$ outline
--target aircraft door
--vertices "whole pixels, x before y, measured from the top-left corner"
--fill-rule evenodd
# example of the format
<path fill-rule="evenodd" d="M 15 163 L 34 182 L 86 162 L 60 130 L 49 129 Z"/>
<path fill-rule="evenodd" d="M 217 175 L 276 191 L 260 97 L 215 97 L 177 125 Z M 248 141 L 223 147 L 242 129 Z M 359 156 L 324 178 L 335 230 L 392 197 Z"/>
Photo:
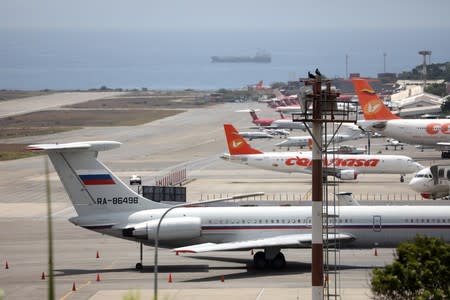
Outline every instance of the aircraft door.
<path fill-rule="evenodd" d="M 373 216 L 373 231 L 377 232 L 381 232 L 382 228 L 381 216 Z"/>

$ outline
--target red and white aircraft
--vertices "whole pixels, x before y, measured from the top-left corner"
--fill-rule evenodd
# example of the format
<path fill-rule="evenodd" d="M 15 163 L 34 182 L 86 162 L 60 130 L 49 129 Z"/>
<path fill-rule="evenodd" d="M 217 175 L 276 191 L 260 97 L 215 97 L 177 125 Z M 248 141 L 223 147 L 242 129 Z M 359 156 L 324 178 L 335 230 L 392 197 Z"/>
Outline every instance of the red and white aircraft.
<path fill-rule="evenodd" d="M 229 153 L 224 153 L 222 159 L 243 164 L 258 168 L 289 173 L 295 172 L 312 174 L 312 152 L 263 152 L 253 148 L 240 136 L 235 128 L 230 124 L 224 124 L 225 133 L 227 141 Z M 418 172 L 424 167 L 409 157 L 400 155 L 365 155 L 361 154 L 355 155 L 335 155 L 331 154 L 323 159 L 324 168 L 323 169 L 324 175 L 335 176 L 343 180 L 352 180 L 357 179 L 357 175 L 366 173 L 379 174 L 400 174 L 400 181 L 403 182 L 406 174 Z"/>
<path fill-rule="evenodd" d="M 376 94 L 366 79 L 357 78 L 353 78 L 352 81 L 360 103 L 365 119 L 364 121 L 358 121 L 358 125 L 365 129 L 380 133 L 385 136 L 392 138 L 404 143 L 432 147 L 442 151 L 442 158 L 450 158 L 450 151 L 448 151 L 450 147 L 450 119 L 402 119 L 393 113 L 385 106 L 383 102 Z"/>
<path fill-rule="evenodd" d="M 240 110 L 236 112 L 249 112 L 252 118 L 252 122 L 256 125 L 263 127 L 274 129 L 287 129 L 291 130 L 296 129 L 300 129 L 305 131 L 306 129 L 305 125 L 301 122 L 293 122 L 292 119 L 285 118 L 283 114 L 281 113 L 280 112 L 281 118 L 282 119 L 260 118 L 256 115 L 256 111 L 258 111 L 259 110 L 251 109 L 246 109 L 244 110 Z"/>

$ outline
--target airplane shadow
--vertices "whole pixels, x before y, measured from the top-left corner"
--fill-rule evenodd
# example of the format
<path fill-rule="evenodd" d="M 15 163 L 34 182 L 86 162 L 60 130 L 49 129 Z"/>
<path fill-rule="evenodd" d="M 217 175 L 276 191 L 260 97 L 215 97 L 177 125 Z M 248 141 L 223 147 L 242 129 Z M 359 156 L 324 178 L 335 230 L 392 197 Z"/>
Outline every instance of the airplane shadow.
<path fill-rule="evenodd" d="M 268 267 L 262 270 L 256 269 L 253 265 L 252 259 L 246 259 L 225 257 L 195 256 L 185 256 L 190 258 L 197 259 L 226 262 L 242 264 L 244 266 L 226 267 L 209 267 L 208 270 L 243 270 L 240 272 L 224 275 L 224 279 L 229 280 L 235 280 L 249 278 L 272 276 L 282 276 L 290 274 L 302 274 L 311 272 L 311 263 L 307 263 L 291 261 L 287 261 L 286 266 L 281 270 L 275 270 Z M 210 276 L 183 281 L 186 282 L 203 282 L 216 281 L 221 279 L 222 275 L 216 275 Z M 373 267 L 365 266 L 360 266 L 340 265 L 338 270 L 365 269 L 370 271 Z"/>
<path fill-rule="evenodd" d="M 291 274 L 302 274 L 311 272 L 311 263 L 298 262 L 294 261 L 288 261 L 282 270 L 275 270 L 268 267 L 261 270 L 254 267 L 252 259 L 227 257 L 207 256 L 184 256 L 192 259 L 239 264 L 234 266 L 211 266 L 207 264 L 179 265 L 158 265 L 158 271 L 162 273 L 207 273 L 211 271 L 228 271 L 225 277 L 228 280 L 235 280 L 249 278 L 272 276 L 281 276 Z M 104 273 L 120 273 L 131 272 L 150 273 L 154 272 L 154 266 L 144 266 L 142 270 L 138 271 L 134 267 L 126 268 L 100 269 L 55 269 L 54 277 L 61 277 L 66 276 Z M 221 279 L 222 275 L 215 275 L 183 281 L 186 282 L 203 282 L 216 281 Z M 373 268 L 370 266 L 339 265 L 339 270 L 364 269 L 369 270 Z M 234 270 L 236 273 L 229 274 Z"/>
<path fill-rule="evenodd" d="M 101 269 L 55 269 L 54 272 L 55 272 L 54 277 L 64 276 L 79 275 L 103 273 L 112 273 L 131 272 L 150 273 L 154 272 L 154 266 L 146 266 L 144 265 L 142 270 L 139 271 L 132 267 L 128 268 Z M 197 272 L 208 272 L 210 266 L 203 264 L 196 265 L 158 265 L 158 271 L 164 273 L 179 273 L 188 272 L 192 273 Z"/>

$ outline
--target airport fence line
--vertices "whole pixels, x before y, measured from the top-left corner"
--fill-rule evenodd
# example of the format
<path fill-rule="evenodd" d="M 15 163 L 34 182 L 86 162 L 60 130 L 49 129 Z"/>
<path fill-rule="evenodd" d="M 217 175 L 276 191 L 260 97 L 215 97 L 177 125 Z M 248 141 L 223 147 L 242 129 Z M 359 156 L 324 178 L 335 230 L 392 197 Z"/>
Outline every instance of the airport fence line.
<path fill-rule="evenodd" d="M 393 193 L 382 192 L 378 193 L 360 193 L 352 194 L 354 200 L 361 201 L 406 201 L 425 200 L 420 194 L 414 193 Z M 246 198 L 236 201 L 240 203 L 248 201 L 272 201 L 279 202 L 302 201 L 311 201 L 312 196 L 310 192 L 305 193 L 266 193 L 263 195 Z M 203 201 L 228 197 L 239 193 L 188 193 L 188 201 Z M 332 199 L 332 195 L 330 195 L 328 199 Z"/>

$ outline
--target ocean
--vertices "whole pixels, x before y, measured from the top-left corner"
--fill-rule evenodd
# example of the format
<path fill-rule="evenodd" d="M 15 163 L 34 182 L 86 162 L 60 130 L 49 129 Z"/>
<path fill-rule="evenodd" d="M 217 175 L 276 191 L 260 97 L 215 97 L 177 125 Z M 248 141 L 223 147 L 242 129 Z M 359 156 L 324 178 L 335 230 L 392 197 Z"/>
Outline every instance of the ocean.
<path fill-rule="evenodd" d="M 363 76 L 373 76 L 384 71 L 383 53 L 386 53 L 386 71 L 396 73 L 409 70 L 423 62 L 417 51 L 425 49 L 432 51 L 431 63 L 450 61 L 450 32 L 437 30 L 402 30 L 398 31 L 356 30 L 345 31 L 265 32 L 186 32 L 110 31 L 16 30 L 12 31 L 0 30 L 0 89 L 41 90 L 45 89 L 64 90 L 90 89 L 102 87 L 130 89 L 134 88 L 163 89 L 190 89 L 213 90 L 224 88 L 240 88 L 263 80 L 266 85 L 274 82 L 295 80 L 318 68 L 328 77 L 344 77 L 346 73 L 346 55 L 348 55 L 348 73 L 359 73 Z M 253 56 L 259 49 L 272 53 L 272 64 L 240 63 L 211 63 L 211 55 L 244 55 Z"/>

